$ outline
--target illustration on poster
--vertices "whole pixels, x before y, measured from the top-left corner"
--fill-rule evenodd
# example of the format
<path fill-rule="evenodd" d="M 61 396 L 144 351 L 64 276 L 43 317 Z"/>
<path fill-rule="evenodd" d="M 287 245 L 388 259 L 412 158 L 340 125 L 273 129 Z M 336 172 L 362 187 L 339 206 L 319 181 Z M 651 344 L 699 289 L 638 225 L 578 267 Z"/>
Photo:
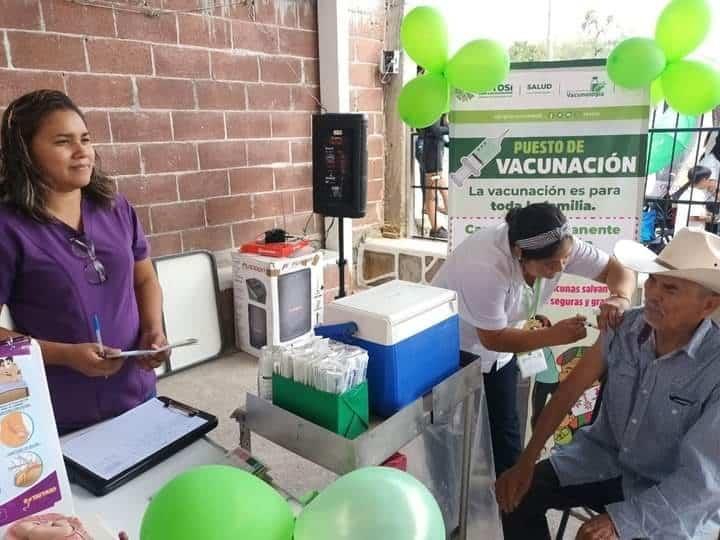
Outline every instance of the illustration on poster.
<path fill-rule="evenodd" d="M 481 141 L 471 153 L 460 158 L 462 166 L 456 171 L 450 174 L 450 178 L 458 187 L 462 187 L 464 182 L 471 176 L 478 177 L 481 173 L 483 168 L 496 156 L 500 154 L 503 140 L 509 132 L 507 128 L 503 133 L 496 137 L 488 137 Z"/>

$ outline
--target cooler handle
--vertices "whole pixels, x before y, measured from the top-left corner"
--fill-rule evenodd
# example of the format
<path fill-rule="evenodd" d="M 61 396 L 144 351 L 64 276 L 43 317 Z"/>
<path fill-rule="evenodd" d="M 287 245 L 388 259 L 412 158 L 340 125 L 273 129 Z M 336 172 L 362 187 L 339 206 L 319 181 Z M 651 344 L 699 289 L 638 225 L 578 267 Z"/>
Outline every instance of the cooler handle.
<path fill-rule="evenodd" d="M 355 322 L 348 322 L 329 325 L 322 325 L 315 327 L 315 333 L 323 337 L 332 339 L 339 341 L 347 340 L 357 333 L 358 327 Z"/>

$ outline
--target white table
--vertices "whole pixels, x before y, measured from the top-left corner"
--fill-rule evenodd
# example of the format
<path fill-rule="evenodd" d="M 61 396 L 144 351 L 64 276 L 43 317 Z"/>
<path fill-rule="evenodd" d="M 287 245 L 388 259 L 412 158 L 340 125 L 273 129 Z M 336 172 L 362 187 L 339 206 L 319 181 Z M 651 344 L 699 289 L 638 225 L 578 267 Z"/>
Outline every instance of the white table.
<path fill-rule="evenodd" d="M 131 540 L 140 540 L 140 528 L 143 515 L 151 497 L 163 486 L 174 477 L 188 469 L 202 465 L 215 464 L 227 464 L 226 453 L 224 449 L 206 438 L 201 439 L 112 492 L 102 497 L 97 497 L 78 485 L 72 484 L 71 488 L 76 512 L 80 517 L 86 516 L 99 515 L 104 523 L 113 531 L 126 531 Z"/>

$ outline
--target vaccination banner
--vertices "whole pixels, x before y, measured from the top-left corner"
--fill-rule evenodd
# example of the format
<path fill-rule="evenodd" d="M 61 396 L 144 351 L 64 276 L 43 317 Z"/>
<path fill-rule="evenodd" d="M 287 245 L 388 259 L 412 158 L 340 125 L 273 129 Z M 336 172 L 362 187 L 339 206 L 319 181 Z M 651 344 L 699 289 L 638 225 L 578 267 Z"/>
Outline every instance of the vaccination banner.
<path fill-rule="evenodd" d="M 611 254 L 617 240 L 637 238 L 643 199 L 649 108 L 647 91 L 631 91 L 616 87 L 608 78 L 603 61 L 528 64 L 511 69 L 508 79 L 492 91 L 482 94 L 455 93 L 450 113 L 449 212 L 450 251 L 477 229 L 501 223 L 509 208 L 545 201 L 557 204 L 569 219 L 574 235 Z M 555 322 L 581 313 L 592 320 L 596 306 L 608 295 L 607 287 L 591 281 L 565 276 L 558 285 L 548 304 L 538 311 Z M 563 378 L 582 356 L 585 347 L 597 340 L 597 333 L 589 328 L 589 336 L 582 342 L 545 352 L 556 359 L 551 369 L 537 377 L 548 389 Z M 589 420 L 588 407 L 594 400 L 595 388 L 574 410 L 578 415 L 567 419 L 557 442 L 570 442 L 573 431 Z"/>

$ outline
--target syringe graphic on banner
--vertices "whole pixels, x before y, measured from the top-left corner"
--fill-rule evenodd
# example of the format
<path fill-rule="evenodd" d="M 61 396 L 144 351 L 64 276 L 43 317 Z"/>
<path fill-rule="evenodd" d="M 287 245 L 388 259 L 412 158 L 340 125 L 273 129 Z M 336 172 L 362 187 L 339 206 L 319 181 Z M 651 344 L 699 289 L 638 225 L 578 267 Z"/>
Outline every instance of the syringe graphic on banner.
<path fill-rule="evenodd" d="M 509 129 L 507 129 L 498 137 L 487 137 L 469 154 L 460 158 L 461 167 L 453 173 L 450 174 L 450 178 L 458 187 L 462 187 L 466 179 L 471 176 L 478 177 L 485 166 L 500 153 L 503 139 L 507 136 Z"/>

